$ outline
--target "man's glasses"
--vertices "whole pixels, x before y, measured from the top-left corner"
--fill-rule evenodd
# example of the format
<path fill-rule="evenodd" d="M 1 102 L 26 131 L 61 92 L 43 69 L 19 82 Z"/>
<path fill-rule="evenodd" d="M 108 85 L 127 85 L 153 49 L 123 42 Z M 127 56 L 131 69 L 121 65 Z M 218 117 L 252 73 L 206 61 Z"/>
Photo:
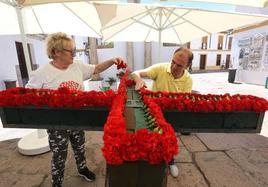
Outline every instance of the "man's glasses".
<path fill-rule="evenodd" d="M 64 49 L 63 50 L 71 53 L 72 57 L 75 57 L 76 55 L 76 49 L 72 50 Z"/>
<path fill-rule="evenodd" d="M 184 68 L 185 67 L 180 64 L 177 64 L 175 60 L 172 59 L 172 63 L 178 67 Z"/>

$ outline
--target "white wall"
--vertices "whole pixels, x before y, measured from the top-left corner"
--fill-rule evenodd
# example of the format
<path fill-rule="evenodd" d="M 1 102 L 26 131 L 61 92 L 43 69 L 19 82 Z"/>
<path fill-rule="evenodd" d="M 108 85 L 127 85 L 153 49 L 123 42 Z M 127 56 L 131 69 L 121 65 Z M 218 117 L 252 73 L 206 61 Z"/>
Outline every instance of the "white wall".
<path fill-rule="evenodd" d="M 97 49 L 98 61 L 100 63 L 104 61 L 108 60 L 115 57 L 122 57 L 125 61 L 126 59 L 126 46 L 125 42 L 115 42 L 114 44 L 114 48 L 107 48 Z M 107 79 L 108 77 L 112 77 L 116 78 L 116 74 L 117 72 L 116 66 L 113 66 L 100 74 L 102 78 Z M 76 48 L 77 49 L 83 49 L 85 48 L 85 44 L 83 43 L 88 42 L 88 41 L 87 37 L 77 36 L 75 36 Z M 89 63 L 89 59 L 87 55 L 86 56 L 84 52 L 78 52 L 76 55 L 75 60 L 81 61 L 85 63 Z"/>
<path fill-rule="evenodd" d="M 15 41 L 21 41 L 20 36 L 16 35 L 10 35 L 8 36 L 0 36 L 0 90 L 6 89 L 5 88 L 3 80 L 9 79 L 13 79 L 17 80 L 15 65 L 19 65 L 18 61 L 16 48 Z M 99 60 L 101 62 L 117 56 L 119 56 L 126 60 L 126 46 L 124 42 L 118 42 L 114 44 L 114 48 L 102 49 L 97 49 Z M 46 45 L 45 41 L 42 41 L 28 38 L 28 43 L 33 44 L 33 48 L 34 52 L 33 54 L 37 64 L 41 66 L 48 63 L 50 61 L 46 54 Z M 87 42 L 87 37 L 75 36 L 76 44 L 76 49 L 82 49 L 85 47 L 83 42 Z M 101 74 L 105 78 L 113 76 L 114 78 L 117 71 L 115 66 L 114 66 Z M 88 56 L 86 56 L 84 52 L 81 52 L 76 54 L 75 60 L 81 61 L 88 64 Z M 136 59 L 143 62 L 143 54 L 141 59 Z M 139 64 L 136 68 L 142 68 Z M 140 46 L 137 47 L 140 48 Z M 139 49 L 142 50 L 144 49 Z"/>
<path fill-rule="evenodd" d="M 216 61 L 218 53 L 219 54 L 221 54 L 221 64 L 223 64 L 226 60 L 226 56 L 227 54 L 231 54 L 230 51 L 225 51 L 228 50 L 228 37 L 230 37 L 231 36 L 224 35 L 223 42 L 223 50 L 218 50 L 218 38 L 219 34 L 210 34 L 212 35 L 208 36 L 207 45 L 207 50 L 201 50 L 202 38 L 191 41 L 191 49 L 193 50 L 194 56 L 193 63 L 192 67 L 194 67 L 198 69 L 200 64 L 200 55 L 205 54 L 203 55 L 207 55 L 206 67 L 207 66 L 216 66 Z"/>
<path fill-rule="evenodd" d="M 211 40 L 210 49 L 217 49 L 218 47 L 218 35 L 216 34 L 212 34 L 211 36 Z M 209 41 L 208 42 L 209 44 Z"/>
<path fill-rule="evenodd" d="M 196 52 L 193 52 L 194 56 L 192 64 L 192 67 L 199 67 L 200 61 L 200 53 Z"/>
<path fill-rule="evenodd" d="M 200 61 L 200 55 L 203 54 L 207 54 L 207 66 L 215 66 L 216 64 L 216 60 L 217 54 L 221 54 L 222 56 L 222 60 L 226 61 L 226 54 L 230 54 L 230 52 L 220 51 L 212 51 L 200 50 L 201 48 L 201 39 L 197 39 L 192 41 L 191 42 L 191 48 L 193 51 L 194 56 L 193 63 L 193 67 L 199 67 Z M 161 58 L 160 62 L 170 62 L 172 58 L 172 56 L 174 52 L 178 47 L 177 46 L 173 47 L 166 47 L 162 45 L 161 48 Z M 158 63 L 158 43 L 154 42 L 152 44 L 152 64 Z M 217 34 L 213 34 L 211 40 L 211 48 L 207 47 L 209 48 L 207 49 L 212 49 L 217 50 L 218 36 Z M 140 56 L 143 56 L 144 51 L 144 47 L 142 46 L 139 51 L 140 51 Z M 143 68 L 143 66 L 138 62 L 141 65 L 137 65 L 134 67 L 138 67 Z M 134 54 L 137 56 L 138 52 L 137 54 L 135 50 Z M 209 45 L 209 36 L 208 38 L 208 43 Z M 225 36 L 224 38 L 224 43 L 225 41 Z M 224 46 L 222 47 L 225 47 L 225 43 Z M 137 63 L 137 62 L 136 60 L 135 63 Z"/>
<path fill-rule="evenodd" d="M 202 42 L 201 38 L 197 39 L 196 39 L 192 41 L 191 40 L 190 47 L 192 49 L 201 49 L 201 40 Z"/>
<path fill-rule="evenodd" d="M 20 36 L 16 35 L 11 35 L 13 36 L 0 36 L 0 90 L 6 89 L 4 85 L 3 80 L 9 79 L 13 79 L 17 80 L 15 65 L 19 65 L 15 43 L 16 41 L 21 42 L 21 40 Z M 48 59 L 46 55 L 45 46 L 44 42 L 37 40 L 32 39 L 28 39 L 28 43 L 34 44 L 33 45 L 34 49 L 34 53 L 33 54 L 36 61 L 36 63 L 40 64 L 40 65 L 44 64 L 48 62 Z"/>
<path fill-rule="evenodd" d="M 143 69 L 144 67 L 144 42 L 135 42 L 134 44 L 133 42 L 133 46 L 134 60 L 134 70 L 136 70 Z"/>
<path fill-rule="evenodd" d="M 161 48 L 160 52 L 161 50 L 161 55 L 160 62 L 170 62 L 174 52 L 178 47 L 174 46 L 176 47 L 168 47 L 161 45 L 160 50 Z M 152 42 L 152 64 L 155 64 L 159 62 L 158 57 L 159 46 L 157 42 Z"/>
<path fill-rule="evenodd" d="M 108 60 L 115 57 L 122 57 L 125 61 L 126 59 L 126 43 L 124 42 L 118 42 L 114 43 L 114 48 L 111 48 L 97 49 L 98 59 L 99 63 L 104 62 L 102 61 Z M 105 79 L 108 77 L 116 77 L 116 75 L 117 69 L 116 71 L 116 66 L 112 66 L 112 67 L 108 69 L 102 73 L 101 72 L 101 76 Z"/>
<path fill-rule="evenodd" d="M 125 42 L 116 42 L 118 43 L 114 43 L 114 48 L 107 48 L 97 49 L 98 61 L 100 63 L 109 59 L 116 57 L 122 57 L 125 61 L 126 59 L 126 47 Z M 88 41 L 88 37 L 78 36 L 74 36 L 76 47 L 77 50 L 85 49 L 85 43 L 89 42 Z M 109 77 L 116 77 L 117 69 L 116 71 L 116 66 L 112 66 L 112 67 L 106 70 L 105 72 L 101 73 L 101 77 L 105 79 L 106 79 Z M 88 56 L 84 54 L 86 53 L 84 52 L 77 52 L 75 57 L 74 60 L 79 61 L 85 63 L 89 63 L 90 60 Z"/>
<path fill-rule="evenodd" d="M 84 49 L 85 47 L 85 43 L 89 42 L 88 41 L 88 38 L 87 37 L 75 36 L 74 39 L 75 39 L 76 49 Z M 76 60 L 81 61 L 85 63 L 88 63 L 89 60 L 87 54 L 86 56 L 84 52 L 80 52 L 76 53 L 75 61 Z"/>
<path fill-rule="evenodd" d="M 17 52 L 16 53 L 15 41 L 20 41 L 20 36 L 16 36 L 0 36 L 0 89 L 4 89 L 4 86 L 2 80 L 7 79 L 17 79 L 15 68 L 15 65 L 18 65 Z M 222 59 L 226 60 L 226 52 L 209 51 L 201 50 L 201 39 L 197 39 L 192 41 L 191 42 L 191 49 L 193 49 L 194 58 L 193 63 L 193 67 L 199 67 L 200 59 L 200 54 L 207 54 L 207 66 L 216 66 L 216 56 L 218 53 L 222 54 Z M 121 57 L 126 60 L 126 42 L 114 42 L 114 48 L 97 49 L 99 63 L 114 57 Z M 43 65 L 49 62 L 46 54 L 45 41 L 41 41 L 32 39 L 29 39 L 29 43 L 32 43 L 34 48 L 34 56 L 38 65 Z M 133 42 L 134 60 L 134 70 L 142 69 L 144 66 L 144 42 Z M 173 52 L 178 48 L 177 46 L 171 47 L 166 47 L 161 44 L 161 58 L 160 62 L 170 62 L 172 58 Z M 157 42 L 152 42 L 152 64 L 158 63 L 158 47 L 159 47 Z M 117 72 L 116 68 L 114 65 L 113 67 L 100 74 L 105 80 L 109 77 L 115 77 Z M 77 49 L 84 49 L 85 46 L 84 43 L 87 42 L 87 37 L 75 36 L 76 46 Z M 79 52 L 75 58 L 75 59 L 83 62 L 88 64 L 88 56 L 86 56 L 84 52 Z M 218 35 L 213 33 L 211 40 L 211 49 L 217 49 Z M 209 42 L 209 36 L 208 38 L 208 44 Z M 226 46 L 224 43 L 224 47 Z"/>
<path fill-rule="evenodd" d="M 208 53 L 207 55 L 207 59 L 206 66 L 215 66 L 216 64 L 216 59 L 215 55 L 217 55 L 213 52 L 214 53 Z"/>
<path fill-rule="evenodd" d="M 1 37 L 0 48 L 0 54 L 1 58 L 0 63 L 0 89 L 2 90 L 5 88 L 3 80 L 8 79 L 17 79 L 16 75 L 15 64 L 18 64 L 18 60 L 16 54 L 15 40 L 14 38 L 6 37 Z M 10 42 L 11 39 L 14 42 Z"/>

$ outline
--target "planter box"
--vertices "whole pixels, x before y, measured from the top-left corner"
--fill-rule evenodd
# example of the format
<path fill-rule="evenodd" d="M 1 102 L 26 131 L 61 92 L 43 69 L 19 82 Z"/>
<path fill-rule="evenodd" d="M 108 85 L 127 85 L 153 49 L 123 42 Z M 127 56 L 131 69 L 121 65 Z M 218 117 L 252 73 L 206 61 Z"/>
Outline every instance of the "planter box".
<path fill-rule="evenodd" d="M 107 165 L 106 177 L 105 186 L 108 187 L 166 187 L 167 185 L 167 166 L 164 162 L 160 164 L 156 165 L 151 165 L 147 163 L 149 162 L 143 161 L 138 161 L 134 162 L 126 162 L 122 165 L 118 166 Z"/>
<path fill-rule="evenodd" d="M 41 107 L 43 108 L 29 107 L 4 107 L 0 109 L 0 115 L 3 123 L 3 127 L 10 128 L 25 128 L 48 129 L 73 129 L 96 130 L 102 130 L 107 118 L 109 112 L 108 108 L 101 107 L 76 109 L 57 108 Z"/>
<path fill-rule="evenodd" d="M 108 187 L 167 187 L 167 166 L 165 162 L 155 165 L 151 165 L 145 161 L 136 161 L 134 162 L 125 162 L 119 166 L 115 166 L 107 164 L 106 169 L 106 175 L 105 186 Z M 130 98 L 126 104 L 125 112 L 124 114 L 126 118 L 126 128 L 129 133 L 134 133 L 137 129 L 142 128 L 146 128 L 146 125 L 144 116 L 144 112 L 141 108 L 142 106 L 142 102 L 136 99 L 137 97 L 135 96 L 135 99 Z M 133 98 L 133 89 L 132 92 L 128 92 Z"/>
<path fill-rule="evenodd" d="M 237 133 L 258 133 L 261 131 L 262 123 L 263 123 L 264 113 L 258 113 L 250 111 L 234 112 L 212 112 L 206 113 L 196 112 L 181 112 L 174 110 L 165 110 L 164 115 L 166 119 L 173 127 L 176 132 L 214 132 Z"/>

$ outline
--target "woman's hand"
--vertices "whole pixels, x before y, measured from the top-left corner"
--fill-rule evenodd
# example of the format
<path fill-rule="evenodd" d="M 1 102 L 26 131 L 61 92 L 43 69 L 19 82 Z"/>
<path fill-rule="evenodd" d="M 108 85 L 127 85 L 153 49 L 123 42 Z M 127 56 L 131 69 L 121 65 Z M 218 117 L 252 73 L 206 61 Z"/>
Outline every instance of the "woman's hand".
<path fill-rule="evenodd" d="M 113 64 L 117 65 L 117 69 L 126 68 L 127 66 L 127 65 L 122 58 L 118 57 L 116 58 L 115 58 L 111 61 L 113 61 Z"/>
<path fill-rule="evenodd" d="M 115 65 L 119 65 L 124 63 L 124 60 L 120 57 L 115 57 L 117 58 L 113 58 L 112 60 Z"/>

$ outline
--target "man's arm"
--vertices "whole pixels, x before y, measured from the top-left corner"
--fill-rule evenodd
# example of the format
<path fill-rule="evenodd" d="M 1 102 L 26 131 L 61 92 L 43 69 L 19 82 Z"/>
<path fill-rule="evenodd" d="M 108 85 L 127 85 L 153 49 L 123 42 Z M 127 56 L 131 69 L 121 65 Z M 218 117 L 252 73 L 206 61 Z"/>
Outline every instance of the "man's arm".
<path fill-rule="evenodd" d="M 145 70 L 147 69 L 143 69 L 143 70 L 134 71 L 132 74 L 132 77 L 134 81 L 136 84 L 135 89 L 138 90 L 144 86 L 145 84 L 145 82 L 140 78 L 150 78 L 148 75 L 147 71 Z"/>
<path fill-rule="evenodd" d="M 144 86 L 145 84 L 143 80 L 140 78 L 148 78 L 154 80 L 156 80 L 158 75 L 159 75 L 159 72 L 162 66 L 160 65 L 162 64 L 157 64 L 153 65 L 145 69 L 136 71 L 132 73 L 132 77 L 136 84 L 135 89 L 138 90 Z"/>

